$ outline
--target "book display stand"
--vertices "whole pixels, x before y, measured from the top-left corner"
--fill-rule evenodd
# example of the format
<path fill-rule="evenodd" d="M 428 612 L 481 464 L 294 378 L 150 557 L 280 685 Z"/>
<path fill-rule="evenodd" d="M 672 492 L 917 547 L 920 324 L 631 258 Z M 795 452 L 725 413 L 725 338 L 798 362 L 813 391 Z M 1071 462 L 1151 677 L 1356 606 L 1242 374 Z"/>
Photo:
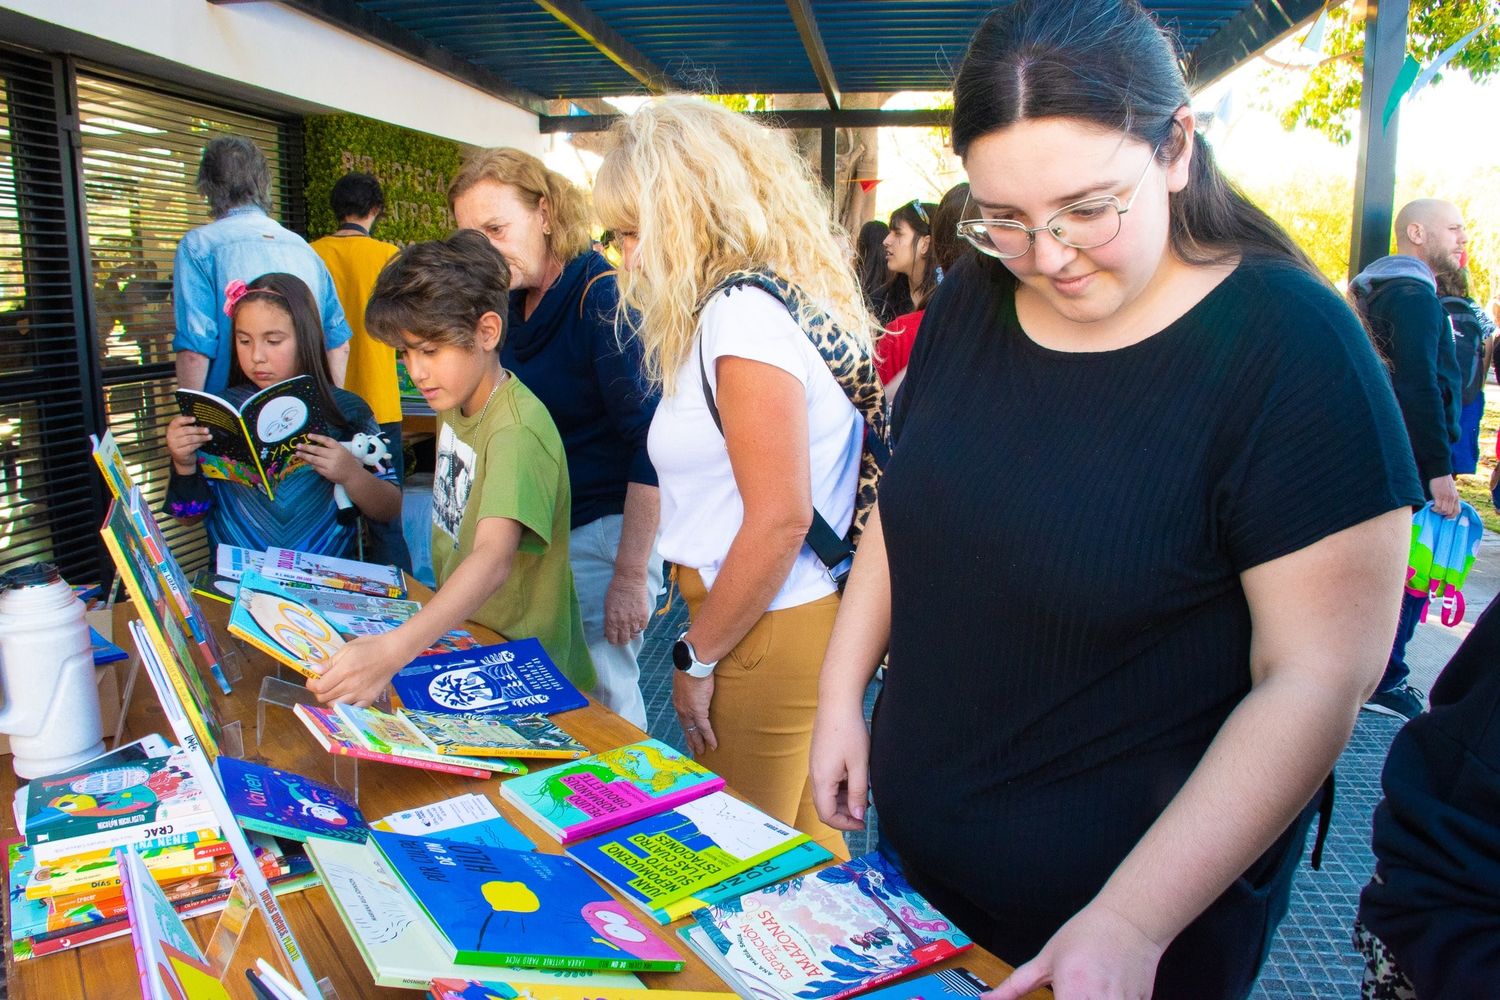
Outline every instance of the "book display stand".
<path fill-rule="evenodd" d="M 256 749 L 260 748 L 264 731 L 267 705 L 291 711 L 299 704 L 319 705 L 317 697 L 300 682 L 294 683 L 269 674 L 263 678 L 257 702 Z M 359 803 L 359 758 L 333 754 L 333 783 L 348 792 L 355 805 Z"/>
<path fill-rule="evenodd" d="M 204 952 L 204 962 L 231 996 L 242 992 L 246 970 L 257 969 L 257 959 L 267 962 L 289 983 L 297 983 L 295 971 L 279 952 L 263 911 L 254 902 L 254 891 L 242 875 L 236 881 L 228 901 L 209 936 Z M 340 1000 L 338 991 L 327 976 L 316 980 L 321 995 L 306 1000 Z"/>

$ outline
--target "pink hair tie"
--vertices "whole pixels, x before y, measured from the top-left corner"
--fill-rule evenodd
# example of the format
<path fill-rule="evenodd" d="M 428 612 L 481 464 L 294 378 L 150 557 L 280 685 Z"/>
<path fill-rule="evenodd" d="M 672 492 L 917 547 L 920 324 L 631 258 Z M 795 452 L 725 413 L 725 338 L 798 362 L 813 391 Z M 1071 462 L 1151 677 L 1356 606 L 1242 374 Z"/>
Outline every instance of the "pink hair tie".
<path fill-rule="evenodd" d="M 225 297 L 224 312 L 226 316 L 233 317 L 235 308 L 240 300 L 248 293 L 249 289 L 245 281 L 236 279 L 228 283 L 225 289 Z"/>
<path fill-rule="evenodd" d="M 245 281 L 236 278 L 226 286 L 224 312 L 226 316 L 233 318 L 235 309 L 242 298 L 252 291 L 266 295 L 284 298 L 279 292 L 269 288 L 262 288 L 250 289 Z"/>

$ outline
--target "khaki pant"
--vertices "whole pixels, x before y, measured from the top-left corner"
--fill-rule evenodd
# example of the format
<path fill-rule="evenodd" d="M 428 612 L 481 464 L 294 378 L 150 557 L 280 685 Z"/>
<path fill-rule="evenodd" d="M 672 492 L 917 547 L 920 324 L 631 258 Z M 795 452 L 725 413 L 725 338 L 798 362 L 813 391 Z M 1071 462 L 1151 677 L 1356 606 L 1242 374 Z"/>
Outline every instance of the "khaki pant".
<path fill-rule="evenodd" d="M 730 787 L 767 814 L 805 833 L 842 860 L 849 857 L 842 833 L 822 823 L 814 810 L 809 773 L 809 752 L 817 698 L 818 676 L 840 602 L 837 593 L 813 602 L 765 613 L 732 651 L 720 661 L 714 674 L 715 687 L 708 717 L 720 747 L 697 758 L 701 764 L 725 778 Z M 695 617 L 707 593 L 697 570 L 674 565 L 673 573 L 691 616 Z"/>

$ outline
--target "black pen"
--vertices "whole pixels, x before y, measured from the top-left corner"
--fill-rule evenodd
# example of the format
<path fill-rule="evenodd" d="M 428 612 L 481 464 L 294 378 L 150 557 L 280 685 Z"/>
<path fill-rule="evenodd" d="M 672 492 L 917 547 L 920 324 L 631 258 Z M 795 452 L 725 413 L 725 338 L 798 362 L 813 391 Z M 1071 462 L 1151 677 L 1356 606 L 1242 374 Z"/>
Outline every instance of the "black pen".
<path fill-rule="evenodd" d="M 249 982 L 257 1000 L 278 1000 L 275 994 L 271 992 L 254 969 L 245 968 L 245 975 Z"/>

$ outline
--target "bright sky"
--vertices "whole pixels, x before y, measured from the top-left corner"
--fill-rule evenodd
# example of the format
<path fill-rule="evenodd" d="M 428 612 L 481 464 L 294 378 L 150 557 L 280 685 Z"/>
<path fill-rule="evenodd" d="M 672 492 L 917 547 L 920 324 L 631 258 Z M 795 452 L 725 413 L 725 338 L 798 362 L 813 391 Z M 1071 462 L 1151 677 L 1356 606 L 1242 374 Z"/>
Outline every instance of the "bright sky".
<path fill-rule="evenodd" d="M 1229 123 L 1210 126 L 1207 134 L 1224 169 L 1251 188 L 1263 187 L 1287 176 L 1288 168 L 1353 179 L 1357 157 L 1356 142 L 1341 147 L 1308 128 L 1284 131 L 1272 109 L 1290 103 L 1303 74 L 1257 59 L 1194 98 L 1195 109 L 1213 111 L 1227 90 L 1232 93 Z M 1398 176 L 1419 175 L 1464 179 L 1481 167 L 1500 165 L 1500 130 L 1494 126 L 1500 106 L 1500 79 L 1476 85 L 1463 73 L 1451 73 L 1403 103 L 1398 122 Z M 877 190 L 877 217 L 885 217 L 896 206 L 917 196 L 934 202 L 946 188 L 965 178 L 955 157 L 937 153 L 926 129 L 881 129 L 879 171 L 882 181 Z M 903 93 L 892 97 L 889 107 L 917 107 L 926 95 Z M 1296 44 L 1283 44 L 1274 54 L 1287 60 L 1297 59 Z"/>

